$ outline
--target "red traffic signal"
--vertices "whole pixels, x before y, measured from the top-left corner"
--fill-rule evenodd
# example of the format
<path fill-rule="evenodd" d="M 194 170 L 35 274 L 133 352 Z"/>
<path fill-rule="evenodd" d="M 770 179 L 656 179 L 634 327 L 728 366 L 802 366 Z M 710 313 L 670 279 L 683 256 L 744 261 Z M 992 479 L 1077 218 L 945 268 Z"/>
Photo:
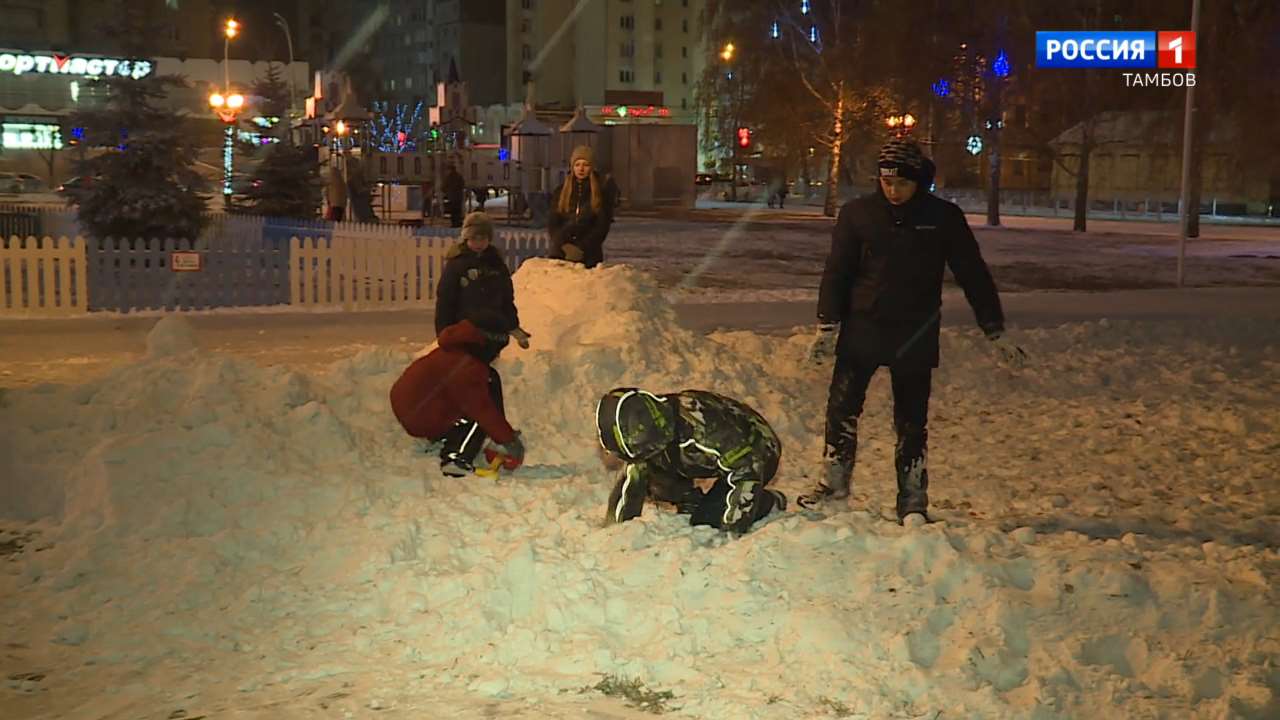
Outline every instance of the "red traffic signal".
<path fill-rule="evenodd" d="M 738 148 L 749 148 L 751 145 L 751 130 L 747 127 L 739 127 L 736 132 Z"/>

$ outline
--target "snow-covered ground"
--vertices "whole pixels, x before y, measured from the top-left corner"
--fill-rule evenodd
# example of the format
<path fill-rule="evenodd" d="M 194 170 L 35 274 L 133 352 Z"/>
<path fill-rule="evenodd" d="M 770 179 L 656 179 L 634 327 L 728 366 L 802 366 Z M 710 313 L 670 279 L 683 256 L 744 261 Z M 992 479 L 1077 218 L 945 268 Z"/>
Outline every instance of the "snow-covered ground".
<path fill-rule="evenodd" d="M 404 312 L 385 342 L 356 347 L 342 333 L 359 322 L 287 323 L 277 314 L 223 320 L 243 343 L 212 341 L 219 315 L 165 318 L 133 349 L 79 377 L 68 363 L 41 385 L 0 377 L 0 629 L 0 718 L 620 718 L 642 716 L 588 688 L 608 674 L 672 693 L 668 714 L 695 718 L 1273 718 L 1280 714 L 1280 595 L 1273 582 L 1280 565 L 1280 328 L 1261 289 L 1247 289 L 1254 312 L 1206 311 L 1157 318 L 1116 311 L 1108 321 L 1026 323 L 1017 333 L 1033 363 L 1019 373 L 998 367 L 981 335 L 967 323 L 948 323 L 931 407 L 933 500 L 940 523 L 912 531 L 885 520 L 893 495 L 888 377 L 877 376 L 869 394 L 854 498 L 825 516 L 787 511 L 740 538 L 729 538 L 655 505 L 630 524 L 601 528 L 610 479 L 597 454 L 591 416 L 597 395 L 616 384 L 636 384 L 660 391 L 703 387 L 744 399 L 771 420 L 785 443 L 778 485 L 791 496 L 813 480 L 828 370 L 803 361 L 809 333 L 702 332 L 679 323 L 669 282 L 620 264 L 591 271 L 533 260 L 516 275 L 517 297 L 532 349 L 510 348 L 500 361 L 511 419 L 527 435 L 529 465 L 496 481 L 446 479 L 399 429 L 387 406 L 387 388 L 428 338 L 429 318 Z M 85 343 L 101 342 L 133 318 L 88 318 Z M 4 352 L 59 325 L 28 322 Z M 256 357 L 254 337 L 287 350 Z M 312 361 L 288 363 L 290 346 Z"/>

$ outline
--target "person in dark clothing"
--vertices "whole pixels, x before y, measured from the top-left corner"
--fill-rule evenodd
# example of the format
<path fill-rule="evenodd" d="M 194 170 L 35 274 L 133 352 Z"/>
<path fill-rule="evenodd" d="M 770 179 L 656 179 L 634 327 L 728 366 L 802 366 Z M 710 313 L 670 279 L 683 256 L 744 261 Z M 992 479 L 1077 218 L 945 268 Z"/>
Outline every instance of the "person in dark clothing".
<path fill-rule="evenodd" d="M 839 212 L 820 287 L 817 334 L 810 355 L 817 362 L 836 355 L 826 413 L 824 468 L 815 488 L 798 499 L 803 507 L 814 507 L 826 500 L 848 497 L 856 454 L 858 421 L 869 382 L 879 366 L 890 367 L 897 438 L 895 461 L 898 490 L 896 508 L 899 520 L 912 524 L 928 520 L 927 416 L 932 370 L 938 365 L 941 297 L 944 268 L 949 267 L 963 290 L 981 329 L 1011 364 L 1025 356 L 1004 337 L 1004 317 L 997 289 L 961 208 L 929 193 L 935 167 L 914 142 L 896 139 L 883 146 L 878 160 L 879 184 L 875 192 L 848 202 Z"/>
<path fill-rule="evenodd" d="M 679 512 L 692 515 L 689 522 L 741 533 L 775 509 L 785 510 L 787 498 L 780 492 L 766 487 L 776 474 L 781 454 L 781 442 L 767 421 L 749 406 L 730 398 L 697 389 L 659 396 L 636 388 L 615 388 L 604 395 L 597 406 L 597 424 L 601 445 L 608 453 L 626 462 L 609 497 L 606 524 L 623 522 L 640 516 L 646 497 L 675 504 Z M 716 478 L 710 490 L 704 494 L 693 482 L 700 478 Z"/>
<path fill-rule="evenodd" d="M 520 328 L 518 313 L 514 300 L 514 290 L 510 271 L 498 249 L 492 245 L 493 233 L 492 221 L 486 213 L 477 211 L 469 214 L 462 226 L 460 241 L 446 252 L 446 261 L 436 290 L 435 325 L 438 335 L 445 328 L 479 313 L 487 312 L 499 318 L 498 332 L 507 333 L 516 338 L 521 347 L 528 348 L 530 335 Z"/>
<path fill-rule="evenodd" d="M 463 218 L 465 182 L 462 176 L 452 164 L 446 167 L 446 173 L 442 185 L 445 204 L 450 217 L 451 227 L 461 227 Z"/>
<path fill-rule="evenodd" d="M 525 450 L 520 433 L 512 428 L 505 415 L 501 378 L 491 364 L 508 340 L 507 333 L 499 329 L 503 322 L 500 316 L 480 314 L 474 322 L 468 319 L 447 327 L 438 335 L 438 347 L 410 364 L 390 389 L 390 404 L 397 419 L 408 434 L 440 444 L 440 464 L 443 475 L 460 478 L 474 471 L 476 458 L 483 448 L 488 459 L 500 458 L 505 469 L 514 470 L 523 462 Z"/>
<path fill-rule="evenodd" d="M 618 190 L 611 176 L 602 177 L 594 169 L 594 151 L 588 146 L 577 146 L 571 154 L 571 173 L 552 195 L 552 207 L 547 220 L 551 246 L 547 257 L 583 263 L 589 269 L 603 262 L 603 245 L 614 219 Z"/>

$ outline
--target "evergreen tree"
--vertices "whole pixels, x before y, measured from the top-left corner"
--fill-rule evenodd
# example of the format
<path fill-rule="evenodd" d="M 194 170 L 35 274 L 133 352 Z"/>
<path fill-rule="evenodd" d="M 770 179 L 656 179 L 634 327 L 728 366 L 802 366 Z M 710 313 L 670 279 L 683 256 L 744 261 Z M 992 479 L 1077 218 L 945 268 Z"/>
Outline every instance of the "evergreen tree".
<path fill-rule="evenodd" d="M 320 201 L 320 190 L 318 168 L 313 148 L 299 147 L 287 142 L 280 142 L 266 148 L 265 156 L 252 175 L 252 182 L 240 202 L 246 211 L 258 215 L 277 217 L 315 218 Z"/>
<path fill-rule="evenodd" d="M 173 75 L 160 76 L 141 60 L 130 62 L 136 71 L 129 76 L 105 76 L 94 81 L 97 90 L 106 94 L 102 101 L 72 115 L 71 125 L 84 128 L 84 144 L 101 152 L 76 163 L 77 174 L 94 179 L 72 193 L 71 202 L 77 205 L 80 222 L 93 237 L 178 237 L 195 239 L 205 225 L 206 183 L 194 168 L 198 148 L 181 117 L 166 105 L 171 88 L 188 87 L 184 77 Z M 147 18 L 146 8 L 122 1 L 116 11 L 117 24 L 106 31 L 116 39 L 128 57 L 146 57 L 138 42 L 155 34 Z M 144 67 L 150 72 L 135 78 Z"/>
<path fill-rule="evenodd" d="M 255 81 L 251 89 L 251 94 L 258 99 L 257 106 L 258 115 L 268 118 L 280 118 L 280 122 L 275 124 L 274 128 L 288 128 L 289 88 L 282 76 L 279 66 L 275 63 L 269 63 L 266 74 Z"/>

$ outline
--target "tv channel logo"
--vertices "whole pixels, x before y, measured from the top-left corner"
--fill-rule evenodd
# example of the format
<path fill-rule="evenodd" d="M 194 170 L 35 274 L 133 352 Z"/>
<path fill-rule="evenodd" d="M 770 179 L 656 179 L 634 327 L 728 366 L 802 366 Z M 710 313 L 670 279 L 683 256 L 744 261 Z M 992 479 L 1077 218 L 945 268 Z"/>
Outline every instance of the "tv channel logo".
<path fill-rule="evenodd" d="M 1036 66 L 1040 68 L 1099 68 L 1132 69 L 1149 68 L 1195 70 L 1195 33 L 1188 31 L 1036 31 Z"/>

